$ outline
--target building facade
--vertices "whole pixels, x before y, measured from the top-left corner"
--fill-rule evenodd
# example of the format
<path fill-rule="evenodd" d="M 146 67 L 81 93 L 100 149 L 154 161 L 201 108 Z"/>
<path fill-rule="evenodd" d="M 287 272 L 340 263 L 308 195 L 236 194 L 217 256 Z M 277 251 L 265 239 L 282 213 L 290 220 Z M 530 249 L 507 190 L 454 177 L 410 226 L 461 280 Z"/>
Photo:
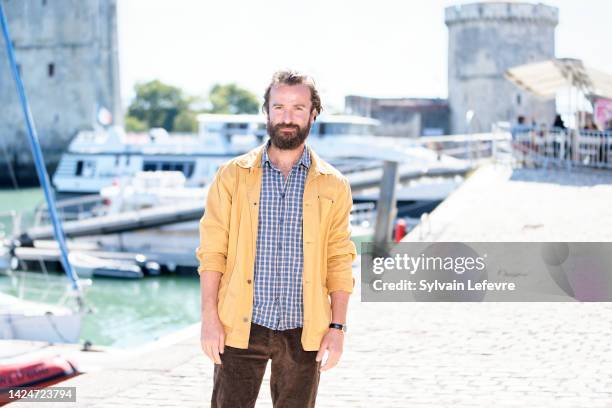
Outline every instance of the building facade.
<path fill-rule="evenodd" d="M 116 0 L 1 0 L 5 10 L 16 55 L 19 70 L 22 76 L 45 157 L 48 170 L 52 172 L 69 142 L 78 131 L 93 128 L 100 117 L 105 116 L 109 120 L 110 116 L 102 112 L 110 113 L 115 123 L 121 123 L 122 112 L 120 98 Z M 25 125 L 5 50 L 4 40 L 0 38 L 2 48 L 0 52 L 0 149 L 0 185 L 11 185 L 9 164 L 15 172 L 19 183 L 29 184 L 37 182 L 27 141 Z"/>
<path fill-rule="evenodd" d="M 418 137 L 424 135 L 440 135 L 449 133 L 449 109 L 448 102 L 443 99 L 407 98 L 378 98 L 350 95 L 345 97 L 345 110 L 348 114 L 371 117 L 380 121 L 381 125 L 376 133 L 380 135 L 399 137 Z"/>

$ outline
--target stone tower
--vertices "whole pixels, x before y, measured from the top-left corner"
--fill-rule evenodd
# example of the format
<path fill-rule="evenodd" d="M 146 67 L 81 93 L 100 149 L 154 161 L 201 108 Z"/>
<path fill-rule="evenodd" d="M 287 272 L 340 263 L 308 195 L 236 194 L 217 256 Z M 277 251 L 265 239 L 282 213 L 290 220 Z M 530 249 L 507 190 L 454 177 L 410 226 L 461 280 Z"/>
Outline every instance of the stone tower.
<path fill-rule="evenodd" d="M 500 121 L 514 122 L 519 114 L 539 123 L 552 123 L 555 112 L 555 102 L 541 100 L 523 91 L 504 78 L 504 72 L 513 66 L 555 58 L 555 29 L 558 23 L 558 9 L 547 5 L 508 1 L 469 4 L 447 7 L 445 11 L 445 21 L 449 31 L 448 75 L 449 101 L 451 112 L 451 131 L 456 134 L 475 132 L 489 132 L 493 123 Z M 469 129 L 466 122 L 466 113 L 471 110 L 475 113 Z"/>
<path fill-rule="evenodd" d="M 16 57 L 28 97 L 49 171 L 53 171 L 62 153 L 78 131 L 94 128 L 101 107 L 111 113 L 115 123 L 121 123 L 122 113 L 120 101 L 116 0 L 0 0 L 4 7 L 15 49 Z M 10 185 L 7 158 L 16 171 L 20 183 L 37 183 L 27 142 L 25 126 L 14 83 L 9 67 L 4 41 L 0 35 L 0 171 L 0 185 Z"/>

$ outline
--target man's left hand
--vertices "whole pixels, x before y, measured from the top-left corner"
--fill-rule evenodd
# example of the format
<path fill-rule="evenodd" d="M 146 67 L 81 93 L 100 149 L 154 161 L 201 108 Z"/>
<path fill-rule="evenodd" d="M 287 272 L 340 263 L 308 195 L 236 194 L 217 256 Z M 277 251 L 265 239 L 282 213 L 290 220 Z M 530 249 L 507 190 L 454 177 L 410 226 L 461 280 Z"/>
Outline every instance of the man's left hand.
<path fill-rule="evenodd" d="M 316 357 L 316 361 L 321 361 L 326 350 L 328 350 L 328 357 L 324 364 L 320 367 L 320 371 L 326 371 L 336 366 L 342 354 L 344 337 L 344 332 L 340 330 L 331 328 L 322 339 L 321 345 Z"/>

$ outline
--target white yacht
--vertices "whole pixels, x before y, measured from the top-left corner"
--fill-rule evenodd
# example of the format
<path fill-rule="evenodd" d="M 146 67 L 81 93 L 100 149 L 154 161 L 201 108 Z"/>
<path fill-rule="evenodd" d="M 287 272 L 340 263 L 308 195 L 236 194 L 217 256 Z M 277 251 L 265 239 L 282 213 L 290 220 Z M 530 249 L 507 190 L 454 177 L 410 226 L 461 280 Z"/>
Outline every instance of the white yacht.
<path fill-rule="evenodd" d="M 98 194 L 101 189 L 125 177 L 131 177 L 141 171 L 179 171 L 185 174 L 187 187 L 203 187 L 209 183 L 220 164 L 261 144 L 267 136 L 265 115 L 236 115 L 202 114 L 198 116 L 199 132 L 194 135 L 176 134 L 170 135 L 163 129 L 153 129 L 148 133 L 126 133 L 119 127 L 79 132 L 62 157 L 53 177 L 53 183 L 58 193 L 63 196 L 91 194 Z M 317 139 L 327 143 L 347 136 L 358 137 L 372 136 L 379 122 L 371 118 L 335 115 L 326 116 L 322 115 L 312 127 L 308 142 L 314 145 Z M 337 156 L 342 156 L 340 148 Z"/>

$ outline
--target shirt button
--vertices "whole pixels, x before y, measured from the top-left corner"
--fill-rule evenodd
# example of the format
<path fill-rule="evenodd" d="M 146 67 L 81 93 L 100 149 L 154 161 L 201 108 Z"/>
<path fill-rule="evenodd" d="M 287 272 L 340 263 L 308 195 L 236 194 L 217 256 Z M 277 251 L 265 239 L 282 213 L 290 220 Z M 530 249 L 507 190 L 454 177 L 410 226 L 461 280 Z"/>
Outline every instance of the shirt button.
<path fill-rule="evenodd" d="M 247 282 L 249 284 L 253 283 L 252 282 L 251 279 L 248 279 Z"/>
<path fill-rule="evenodd" d="M 246 317 L 244 317 L 243 320 L 243 322 L 248 322 L 248 318 Z"/>

